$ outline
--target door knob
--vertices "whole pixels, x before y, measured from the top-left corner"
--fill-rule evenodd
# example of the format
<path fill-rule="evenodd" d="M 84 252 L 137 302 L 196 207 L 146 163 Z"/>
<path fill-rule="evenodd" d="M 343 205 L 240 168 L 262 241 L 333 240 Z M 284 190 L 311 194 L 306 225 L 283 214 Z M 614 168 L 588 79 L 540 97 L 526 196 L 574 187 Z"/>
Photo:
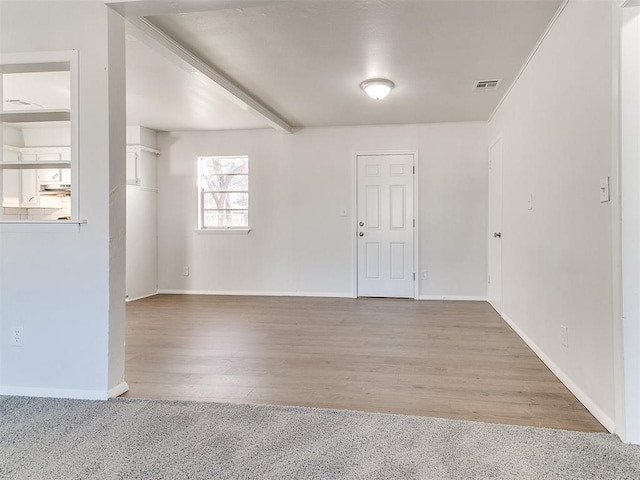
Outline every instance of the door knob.
<path fill-rule="evenodd" d="M 364 222 L 360 221 L 362 222 L 359 222 L 359 226 L 362 227 L 364 226 Z"/>
<path fill-rule="evenodd" d="M 364 234 L 363 232 L 359 232 L 359 236 L 361 237 L 365 235 Z"/>
<path fill-rule="evenodd" d="M 496 232 L 495 234 L 494 232 L 494 237 L 497 238 L 501 238 L 502 234 L 501 236 L 501 232 Z"/>

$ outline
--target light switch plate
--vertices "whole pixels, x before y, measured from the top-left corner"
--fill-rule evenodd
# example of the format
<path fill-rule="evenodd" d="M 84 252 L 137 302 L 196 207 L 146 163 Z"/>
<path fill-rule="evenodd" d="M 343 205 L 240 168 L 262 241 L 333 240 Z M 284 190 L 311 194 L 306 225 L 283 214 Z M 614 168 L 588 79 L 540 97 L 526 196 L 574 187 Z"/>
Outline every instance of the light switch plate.
<path fill-rule="evenodd" d="M 605 203 L 610 201 L 609 180 L 609 176 L 605 176 L 607 177 L 603 177 L 600 181 L 600 203 Z"/>
<path fill-rule="evenodd" d="M 560 327 L 561 333 L 561 343 L 564 347 L 568 347 L 568 327 L 566 326 L 561 325 Z"/>

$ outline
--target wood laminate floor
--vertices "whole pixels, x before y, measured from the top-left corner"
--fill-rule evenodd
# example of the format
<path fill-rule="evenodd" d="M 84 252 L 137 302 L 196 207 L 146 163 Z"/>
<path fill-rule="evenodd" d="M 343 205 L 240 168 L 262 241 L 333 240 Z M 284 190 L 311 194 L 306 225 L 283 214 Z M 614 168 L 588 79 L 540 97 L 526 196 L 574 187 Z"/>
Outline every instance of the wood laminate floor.
<path fill-rule="evenodd" d="M 291 405 L 406 414 L 589 431 L 605 430 L 486 302 L 451 302 L 389 299 L 347 299 L 325 298 L 159 295 L 129 303 L 127 307 L 126 376 L 131 390 L 124 396 L 133 398 L 172 399 L 243 403 Z"/>

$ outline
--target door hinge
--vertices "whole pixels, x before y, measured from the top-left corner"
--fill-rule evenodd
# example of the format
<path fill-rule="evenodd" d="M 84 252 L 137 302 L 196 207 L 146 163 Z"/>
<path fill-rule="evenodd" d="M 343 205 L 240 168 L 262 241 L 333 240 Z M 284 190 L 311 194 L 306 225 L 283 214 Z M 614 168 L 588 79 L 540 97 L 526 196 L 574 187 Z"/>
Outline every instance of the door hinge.
<path fill-rule="evenodd" d="M 413 274 L 413 279 L 415 282 L 416 276 L 415 271 Z"/>
<path fill-rule="evenodd" d="M 487 283 L 489 284 L 491 283 L 491 279 L 489 274 L 487 278 Z"/>
<path fill-rule="evenodd" d="M 413 174 L 415 174 L 415 166 L 413 166 Z"/>
<path fill-rule="evenodd" d="M 490 171 L 492 168 L 492 162 L 490 159 L 488 162 L 488 167 Z"/>
<path fill-rule="evenodd" d="M 416 225 L 416 222 L 414 218 L 413 220 L 413 225 L 414 229 Z"/>

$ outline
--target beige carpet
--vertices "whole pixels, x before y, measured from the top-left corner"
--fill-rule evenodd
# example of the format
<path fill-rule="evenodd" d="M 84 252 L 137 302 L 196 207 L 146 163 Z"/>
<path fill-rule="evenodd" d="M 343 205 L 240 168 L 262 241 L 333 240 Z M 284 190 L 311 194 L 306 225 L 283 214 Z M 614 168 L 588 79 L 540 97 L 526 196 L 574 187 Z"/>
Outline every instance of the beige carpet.
<path fill-rule="evenodd" d="M 102 402 L 14 397 L 0 397 L 0 478 L 25 479 L 372 479 L 546 479 L 640 479 L 640 448 L 625 445 L 611 435 L 446 420 L 442 419 L 303 408 L 164 401 L 116 400 Z"/>

